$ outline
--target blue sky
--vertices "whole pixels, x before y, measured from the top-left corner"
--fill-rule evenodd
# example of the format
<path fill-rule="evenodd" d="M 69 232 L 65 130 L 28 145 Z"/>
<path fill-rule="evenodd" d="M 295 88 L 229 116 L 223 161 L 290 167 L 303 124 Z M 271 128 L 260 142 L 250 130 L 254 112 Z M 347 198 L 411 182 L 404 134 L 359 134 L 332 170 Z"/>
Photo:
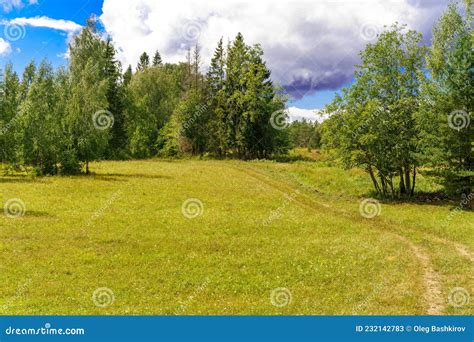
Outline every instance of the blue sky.
<path fill-rule="evenodd" d="M 24 38 L 9 42 L 12 47 L 12 53 L 0 57 L 1 68 L 8 62 L 13 62 L 15 70 L 21 73 L 24 67 L 32 58 L 38 62 L 45 58 L 51 61 L 55 66 L 67 63 L 62 55 L 67 51 L 67 33 L 63 31 L 48 28 L 24 26 Z M 91 13 L 101 14 L 102 0 L 93 0 L 89 1 L 75 0 L 62 1 L 60 0 L 38 0 L 36 4 L 29 4 L 26 0 L 21 7 L 14 7 L 9 11 L 2 10 L 1 19 L 7 19 L 8 20 L 20 17 L 29 18 L 40 17 L 45 16 L 54 19 L 65 19 L 83 25 Z M 0 37 L 5 37 L 5 25 L 0 26 Z"/>
<path fill-rule="evenodd" d="M 243 5 L 237 0 L 216 1 L 161 0 L 0 0 L 0 68 L 10 61 L 20 74 L 26 64 L 32 59 L 38 62 L 47 57 L 55 66 L 66 64 L 67 42 L 92 13 L 99 16 L 107 33 L 112 37 L 118 50 L 118 56 L 123 65 L 136 65 L 137 58 L 144 50 L 151 54 L 156 50 L 160 51 L 165 61 L 174 62 L 184 59 L 187 48 L 198 42 L 202 46 L 203 64 L 207 65 L 216 43 L 220 36 L 231 40 L 237 32 L 242 32 L 248 43 L 261 43 L 269 66 L 272 70 L 275 81 L 282 85 L 293 96 L 288 106 L 299 108 L 301 116 L 312 115 L 312 110 L 321 108 L 331 100 L 337 90 L 351 82 L 355 65 L 358 61 L 358 52 L 388 25 L 397 21 L 424 33 L 426 43 L 430 38 L 431 27 L 445 8 L 448 0 L 383 0 L 337 1 L 331 0 L 291 2 L 287 0 L 258 0 Z M 11 25 L 20 30 L 19 35 L 11 39 Z"/>

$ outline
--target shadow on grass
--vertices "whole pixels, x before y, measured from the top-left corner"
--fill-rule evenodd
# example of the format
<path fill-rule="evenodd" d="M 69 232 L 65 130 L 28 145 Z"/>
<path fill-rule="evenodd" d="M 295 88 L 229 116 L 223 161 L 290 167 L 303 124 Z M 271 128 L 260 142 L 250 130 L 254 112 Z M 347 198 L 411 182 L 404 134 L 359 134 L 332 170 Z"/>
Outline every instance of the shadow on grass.
<path fill-rule="evenodd" d="M 276 162 L 283 163 L 289 163 L 301 161 L 310 162 L 315 162 L 315 160 L 311 158 L 305 156 L 299 155 L 281 155 L 279 156 L 275 156 L 275 157 L 270 160 L 272 160 Z"/>
<path fill-rule="evenodd" d="M 90 176 L 95 179 L 115 181 L 126 181 L 126 178 L 147 179 L 171 179 L 173 178 L 169 176 L 159 175 L 154 175 L 137 173 L 131 174 L 109 173 L 105 174 L 91 174 Z M 89 176 L 83 175 L 87 178 Z"/>
<path fill-rule="evenodd" d="M 25 216 L 28 217 L 45 217 L 54 218 L 55 216 L 47 212 L 41 211 L 29 210 L 27 209 L 25 213 Z"/>
<path fill-rule="evenodd" d="M 369 194 L 363 196 L 363 198 L 371 197 L 376 199 L 383 203 L 396 205 L 399 204 L 411 204 L 423 206 L 431 206 L 450 207 L 450 211 L 460 207 L 465 211 L 469 211 L 472 212 L 473 210 L 464 205 L 461 205 L 462 201 L 462 197 L 455 197 L 449 196 L 445 193 L 441 191 L 431 192 L 425 192 L 421 191 L 415 193 L 414 197 L 410 198 L 385 198 L 378 196 L 373 192 L 367 193 Z"/>
<path fill-rule="evenodd" d="M 50 183 L 48 182 L 47 180 L 46 182 L 44 178 L 33 178 L 26 176 L 8 176 L 4 177 L 0 177 L 0 183 Z"/>

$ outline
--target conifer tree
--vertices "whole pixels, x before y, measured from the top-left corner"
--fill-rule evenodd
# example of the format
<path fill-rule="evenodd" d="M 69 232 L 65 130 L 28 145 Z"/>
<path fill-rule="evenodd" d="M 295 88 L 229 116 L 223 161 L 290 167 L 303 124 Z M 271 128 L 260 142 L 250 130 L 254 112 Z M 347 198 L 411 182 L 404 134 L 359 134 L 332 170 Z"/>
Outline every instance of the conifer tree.
<path fill-rule="evenodd" d="M 156 51 L 153 58 L 153 66 L 156 67 L 162 65 L 162 59 L 160 54 L 159 51 Z"/>
<path fill-rule="evenodd" d="M 148 68 L 150 63 L 149 57 L 147 53 L 145 52 L 143 52 L 140 56 L 139 61 L 137 65 L 137 71 L 142 71 Z"/>

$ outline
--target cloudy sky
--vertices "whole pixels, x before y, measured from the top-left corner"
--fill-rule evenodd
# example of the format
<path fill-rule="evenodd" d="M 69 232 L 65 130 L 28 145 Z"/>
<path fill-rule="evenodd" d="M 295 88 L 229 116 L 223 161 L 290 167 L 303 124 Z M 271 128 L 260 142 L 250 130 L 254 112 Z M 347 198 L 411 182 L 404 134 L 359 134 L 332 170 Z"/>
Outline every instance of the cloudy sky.
<path fill-rule="evenodd" d="M 294 118 L 315 118 L 314 111 L 330 101 L 335 92 L 352 81 L 354 67 L 358 62 L 358 52 L 389 24 L 400 22 L 423 33 L 427 44 L 431 37 L 431 27 L 446 7 L 448 0 L 326 0 L 299 1 L 279 0 L 193 0 L 0 0 L 0 69 L 10 60 L 19 72 L 30 59 L 41 60 L 46 57 L 56 65 L 67 64 L 67 41 L 80 30 L 86 19 L 93 13 L 99 16 L 107 33 L 111 36 L 117 46 L 119 59 L 125 65 L 131 64 L 135 66 L 139 55 L 145 50 L 151 55 L 155 50 L 159 50 L 165 62 L 175 62 L 183 60 L 187 49 L 198 42 L 202 46 L 203 70 L 207 65 L 218 40 L 222 37 L 226 40 L 232 40 L 238 32 L 242 32 L 248 44 L 260 43 L 265 51 L 265 56 L 275 82 L 279 83 L 291 96 L 289 105 Z"/>

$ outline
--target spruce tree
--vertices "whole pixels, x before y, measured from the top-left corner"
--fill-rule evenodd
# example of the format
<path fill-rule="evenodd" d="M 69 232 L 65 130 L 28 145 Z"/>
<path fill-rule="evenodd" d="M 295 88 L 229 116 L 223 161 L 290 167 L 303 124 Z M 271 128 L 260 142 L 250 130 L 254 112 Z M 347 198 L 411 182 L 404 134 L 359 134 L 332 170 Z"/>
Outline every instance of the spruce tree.
<path fill-rule="evenodd" d="M 225 156 L 228 146 L 227 133 L 225 81 L 225 62 L 226 58 L 223 43 L 223 39 L 221 38 L 214 53 L 206 78 L 207 82 L 207 93 L 208 97 L 207 101 L 209 116 L 210 114 L 209 125 L 209 145 L 210 150 L 220 157 Z"/>
<path fill-rule="evenodd" d="M 139 63 L 137 65 L 137 71 L 142 71 L 148 68 L 150 63 L 149 57 L 147 53 L 145 52 L 143 52 L 140 57 L 139 59 Z"/>
<path fill-rule="evenodd" d="M 115 58 L 115 49 L 110 39 L 109 38 L 106 42 L 104 53 L 105 64 L 103 77 L 107 80 L 107 96 L 108 106 L 107 110 L 113 115 L 114 121 L 111 131 L 109 146 L 108 156 L 111 157 L 119 155 L 126 145 L 126 135 L 124 125 L 124 112 L 123 96 L 120 82 L 121 74 L 121 67 L 119 62 Z"/>
<path fill-rule="evenodd" d="M 449 193 L 468 196 L 474 190 L 474 100 L 474 61 L 472 53 L 472 14 L 468 6 L 465 13 L 458 11 L 456 4 L 451 4 L 435 26 L 433 30 L 433 40 L 428 59 L 428 66 L 431 73 L 431 77 L 424 87 L 425 103 L 421 117 L 424 132 L 422 143 L 425 148 L 424 156 L 432 166 L 436 167 L 436 174 L 443 179 L 444 184 Z M 470 206 L 474 206 L 473 200 Z"/>
<path fill-rule="evenodd" d="M 162 59 L 160 54 L 159 51 L 156 51 L 153 58 L 153 66 L 156 67 L 162 65 Z"/>
<path fill-rule="evenodd" d="M 128 86 L 131 80 L 133 75 L 132 67 L 130 64 L 127 69 L 123 75 L 123 85 L 124 87 Z"/>

